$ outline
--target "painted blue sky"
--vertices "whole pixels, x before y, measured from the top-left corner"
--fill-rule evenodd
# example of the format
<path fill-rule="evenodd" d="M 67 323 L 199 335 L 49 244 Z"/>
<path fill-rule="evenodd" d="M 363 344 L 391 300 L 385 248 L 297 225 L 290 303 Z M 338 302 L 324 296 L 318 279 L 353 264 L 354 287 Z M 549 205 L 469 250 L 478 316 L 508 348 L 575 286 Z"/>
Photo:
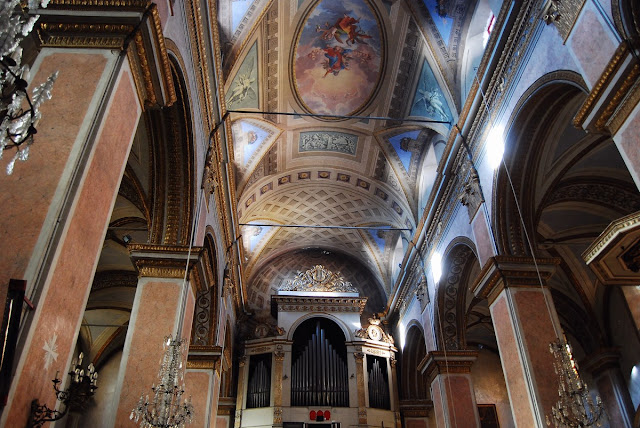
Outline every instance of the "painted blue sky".
<path fill-rule="evenodd" d="M 378 232 L 376 231 L 369 231 L 370 236 L 377 245 L 382 253 L 384 253 L 385 245 L 385 240 L 382 238 L 378 236 Z"/>
<path fill-rule="evenodd" d="M 451 112 L 442 91 L 428 62 L 424 60 L 420 78 L 412 104 L 410 112 L 410 116 L 415 116 L 429 118 L 437 120 L 450 121 L 452 117 Z"/>
<path fill-rule="evenodd" d="M 419 130 L 414 130 L 397 135 L 390 138 L 387 140 L 391 143 L 399 157 L 407 173 L 409 172 L 410 163 L 411 159 L 411 152 L 408 152 L 401 149 L 400 143 L 402 139 L 408 137 L 413 139 L 417 138 L 420 132 Z"/>
<path fill-rule="evenodd" d="M 234 141 L 240 141 L 244 145 L 243 152 L 243 164 L 247 164 L 251 157 L 262 144 L 268 136 L 268 132 L 247 122 L 241 121 L 240 124 L 240 135 L 234 135 Z M 249 143 L 249 132 L 254 132 L 257 137 L 253 143 Z"/>
<path fill-rule="evenodd" d="M 232 0 L 232 31 L 235 32 L 242 19 L 253 2 L 253 0 Z"/>
<path fill-rule="evenodd" d="M 449 17 L 442 17 L 438 14 L 437 9 L 437 0 L 423 0 L 426 6 L 430 13 L 432 18 L 436 25 L 446 45 L 448 46 L 452 30 L 453 24 L 453 19 Z"/>

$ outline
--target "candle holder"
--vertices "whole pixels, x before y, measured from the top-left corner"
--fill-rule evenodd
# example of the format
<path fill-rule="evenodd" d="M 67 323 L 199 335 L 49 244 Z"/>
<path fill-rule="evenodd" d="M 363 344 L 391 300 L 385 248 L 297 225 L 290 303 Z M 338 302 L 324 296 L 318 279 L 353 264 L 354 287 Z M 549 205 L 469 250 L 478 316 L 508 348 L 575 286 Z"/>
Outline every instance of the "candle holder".
<path fill-rule="evenodd" d="M 97 388 L 97 382 L 98 374 L 95 370 L 93 363 L 90 363 L 86 370 L 82 367 L 83 353 L 79 353 L 77 362 L 74 358 L 69 372 L 70 382 L 67 389 L 60 389 L 61 379 L 58 378 L 58 371 L 52 381 L 57 400 L 61 402 L 62 410 L 51 409 L 45 404 L 39 404 L 38 399 L 34 399 L 31 404 L 31 410 L 28 428 L 39 428 L 46 422 L 51 422 L 56 421 L 62 418 L 67 414 L 69 410 L 76 411 L 83 411 Z"/>

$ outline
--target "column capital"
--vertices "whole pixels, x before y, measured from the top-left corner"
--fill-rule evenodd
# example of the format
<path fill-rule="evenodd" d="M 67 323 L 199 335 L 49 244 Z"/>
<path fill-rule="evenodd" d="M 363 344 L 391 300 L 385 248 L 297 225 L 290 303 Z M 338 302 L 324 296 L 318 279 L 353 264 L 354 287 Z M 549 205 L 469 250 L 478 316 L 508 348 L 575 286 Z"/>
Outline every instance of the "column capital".
<path fill-rule="evenodd" d="M 619 368 L 620 354 L 618 347 L 611 347 L 607 348 L 601 348 L 585 358 L 580 364 L 580 368 L 591 373 L 594 377 L 607 370 L 613 368 Z"/>
<path fill-rule="evenodd" d="M 126 0 L 93 2 L 87 1 L 53 0 L 47 9 L 42 11 L 37 30 L 39 44 L 44 47 L 111 49 L 126 50 L 141 106 L 155 108 L 171 106 L 177 99 L 171 72 L 170 62 L 162 30 L 161 18 L 156 4 L 148 0 Z"/>
<path fill-rule="evenodd" d="M 490 258 L 487 262 L 478 276 L 477 280 L 471 288 L 475 296 L 488 299 L 491 305 L 503 289 L 521 287 L 525 288 L 540 287 L 546 285 L 546 281 L 551 277 L 562 260 L 558 258 L 536 258 L 537 268 L 533 258 L 529 257 L 499 255 Z M 541 279 L 544 284 L 539 284 Z"/>
<path fill-rule="evenodd" d="M 427 375 L 429 385 L 438 374 L 466 374 L 470 373 L 471 367 L 478 357 L 478 352 L 471 350 L 452 350 L 450 351 L 430 351 L 424 359 L 418 364 L 418 371 L 423 374 Z"/>
<path fill-rule="evenodd" d="M 192 247 L 190 251 L 188 246 L 170 246 L 147 244 L 129 244 L 128 247 L 131 259 L 138 271 L 139 277 L 172 278 L 183 278 L 187 267 L 187 260 L 189 260 L 188 267 L 190 272 L 199 259 L 201 255 L 204 251 L 202 247 Z"/>
<path fill-rule="evenodd" d="M 222 348 L 219 346 L 204 346 L 192 345 L 189 346 L 187 362 L 187 369 L 206 369 L 214 371 L 220 371 L 220 364 L 222 353 Z"/>

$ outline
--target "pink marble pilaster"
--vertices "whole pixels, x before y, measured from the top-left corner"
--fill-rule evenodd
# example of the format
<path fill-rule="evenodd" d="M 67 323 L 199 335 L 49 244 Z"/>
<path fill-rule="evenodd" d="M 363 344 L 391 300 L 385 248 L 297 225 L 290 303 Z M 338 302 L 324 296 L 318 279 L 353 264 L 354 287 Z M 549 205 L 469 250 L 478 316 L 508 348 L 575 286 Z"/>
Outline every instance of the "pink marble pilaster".
<path fill-rule="evenodd" d="M 568 40 L 568 45 L 573 55 L 582 70 L 582 74 L 589 88 L 593 87 L 600 77 L 617 47 L 616 37 L 613 33 L 611 29 L 604 25 L 603 18 L 599 12 L 590 2 L 586 2 L 575 24 Z M 598 49 L 594 49 L 594 42 L 597 42 Z"/>
<path fill-rule="evenodd" d="M 497 256 L 491 258 L 482 271 L 472 290 L 477 296 L 488 298 L 514 420 L 517 426 L 538 427 L 546 427 L 545 418 L 557 400 L 557 380 L 554 372 L 552 355 L 549 351 L 549 344 L 554 341 L 561 330 L 549 291 L 540 282 L 536 268 L 531 259 L 517 257 Z M 558 262 L 556 259 L 538 259 L 538 267 L 543 283 L 552 275 Z"/>
<path fill-rule="evenodd" d="M 131 244 L 129 249 L 140 276 L 133 305 L 130 324 L 127 332 L 116 390 L 117 410 L 113 416 L 116 427 L 133 427 L 138 426 L 129 418 L 141 395 L 152 395 L 151 386 L 158 383 L 159 364 L 164 353 L 164 343 L 167 336 L 177 337 L 179 325 L 182 338 L 189 338 L 191 329 L 195 301 L 192 287 L 189 282 L 184 282 L 184 273 L 189 257 L 189 269 L 193 268 L 202 251 L 201 247 L 190 250 L 184 247 Z M 190 376 L 189 381 L 193 383 L 195 388 L 200 388 L 203 381 L 201 376 Z M 188 342 L 184 349 L 183 363 L 187 361 Z M 182 308 L 182 296 L 186 291 L 186 300 Z M 185 395 L 192 395 L 185 384 Z"/>
<path fill-rule="evenodd" d="M 74 193 L 74 203 L 67 217 L 60 219 L 64 231 L 56 244 L 56 256 L 49 268 L 49 276 L 43 285 L 22 351 L 18 357 L 18 365 L 0 426 L 24 426 L 27 420 L 31 399 L 37 399 L 53 408 L 55 399 L 51 383 L 56 371 L 65 373 L 71 360 L 76 338 L 104 237 L 140 112 L 134 85 L 127 69 L 123 68 L 120 72 L 96 140 L 89 144 L 91 155 L 84 171 L 84 176 Z M 23 212 L 16 217 L 26 222 L 20 233 L 25 233 L 25 248 L 15 246 L 17 259 L 10 261 L 15 276 L 24 271 L 28 259 L 35 257 L 32 252 L 71 151 L 75 137 L 83 124 L 88 127 L 95 117 L 85 114 L 98 86 L 98 82 L 107 63 L 103 54 L 79 54 L 55 53 L 45 58 L 40 68 L 40 73 L 48 74 L 53 67 L 60 69 L 58 93 L 54 93 L 55 104 L 45 104 L 48 108 L 56 106 L 59 110 L 44 110 L 38 133 L 39 147 L 33 146 L 33 157 L 19 168 L 29 168 L 29 173 L 14 176 L 10 192 L 20 192 L 12 196 L 0 198 L 5 208 Z M 87 82 L 75 90 L 66 92 L 61 88 L 77 86 L 77 81 Z M 15 197 L 25 199 L 16 205 L 10 200 Z M 0 241 L 9 245 L 4 236 Z"/>
<path fill-rule="evenodd" d="M 625 381 L 619 366 L 620 356 L 618 349 L 612 348 L 599 349 L 599 350 L 585 359 L 580 365 L 580 370 L 583 371 L 591 372 L 600 397 L 601 397 L 611 427 L 631 428 L 633 424 L 634 407 Z"/>
<path fill-rule="evenodd" d="M 640 189 L 640 150 L 638 150 L 640 143 L 640 106 L 636 106 L 635 110 L 631 114 L 623 126 L 613 139 L 637 187 Z"/>
<path fill-rule="evenodd" d="M 492 240 L 487 223 L 487 220 L 484 209 L 480 209 L 472 221 L 472 228 L 478 254 L 479 261 L 481 266 L 485 264 L 485 263 L 490 257 L 495 255 L 493 248 Z"/>
<path fill-rule="evenodd" d="M 460 350 L 452 350 L 448 351 L 431 351 L 417 369 L 431 379 L 430 385 L 437 426 L 453 426 L 461 428 L 471 428 L 480 427 L 480 423 L 470 371 L 473 363 L 477 358 L 478 353 L 474 351 Z"/>

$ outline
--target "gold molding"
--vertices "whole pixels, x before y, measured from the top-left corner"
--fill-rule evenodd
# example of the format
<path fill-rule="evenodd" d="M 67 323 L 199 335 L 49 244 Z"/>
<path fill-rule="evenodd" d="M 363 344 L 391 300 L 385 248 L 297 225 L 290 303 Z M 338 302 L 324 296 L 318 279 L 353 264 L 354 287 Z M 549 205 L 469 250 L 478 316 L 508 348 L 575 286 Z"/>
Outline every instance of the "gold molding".
<path fill-rule="evenodd" d="M 149 106 L 171 106 L 177 99 L 157 5 L 148 0 L 53 0 L 47 9 L 54 13 L 41 16 L 37 32 L 40 45 L 48 47 L 113 49 L 126 50 L 142 110 Z M 134 16 L 124 11 L 138 12 Z M 110 11 L 108 15 L 102 12 L 106 9 Z M 58 10 L 65 13 L 55 14 Z M 81 15 L 73 12 L 83 12 Z"/>
<path fill-rule="evenodd" d="M 97 8 L 107 8 L 114 9 L 112 8 L 125 9 L 133 9 L 146 8 L 151 4 L 151 0 L 51 0 L 49 4 L 49 9 L 56 8 L 86 8 L 90 7 Z"/>
<path fill-rule="evenodd" d="M 172 278 L 184 278 L 186 269 L 190 270 L 191 275 L 190 279 L 198 280 L 198 277 L 194 277 L 192 269 L 201 258 L 205 250 L 201 247 L 191 247 L 165 246 L 150 244 L 130 244 L 128 248 L 130 255 L 132 261 L 137 268 L 139 277 Z"/>
<path fill-rule="evenodd" d="M 534 259 L 530 257 L 504 256 L 499 255 L 490 258 L 486 263 L 482 270 L 478 275 L 476 280 L 471 289 L 475 296 L 488 300 L 490 306 L 505 288 L 541 288 L 545 286 L 547 280 L 552 276 L 555 271 L 557 266 L 561 263 L 561 259 L 557 258 L 536 258 L 534 264 Z"/>
<path fill-rule="evenodd" d="M 357 312 L 362 313 L 367 302 L 367 298 L 345 297 L 319 297 L 297 296 L 289 296 L 275 295 L 271 298 L 277 305 L 279 312 L 306 312 L 310 311 L 335 312 Z"/>
<path fill-rule="evenodd" d="M 612 99 L 596 122 L 596 128 L 603 131 L 608 129 L 611 134 L 615 134 L 619 129 L 635 107 L 638 101 L 640 90 L 639 91 L 640 84 L 639 80 L 640 74 L 640 64 L 636 63 L 633 67 Z"/>
<path fill-rule="evenodd" d="M 586 264 L 591 264 L 605 248 L 616 241 L 618 237 L 626 231 L 640 226 L 640 211 L 639 211 L 614 221 L 608 225 L 605 229 L 591 244 L 583 253 L 582 257 Z"/>
<path fill-rule="evenodd" d="M 593 110 L 612 82 L 613 79 L 624 62 L 624 60 L 630 53 L 627 43 L 623 41 L 617 48 L 609 62 L 598 80 L 594 85 L 586 99 L 578 111 L 573 121 L 573 125 L 578 128 L 582 128 L 587 117 Z M 617 106 L 610 103 L 605 110 L 610 110 L 611 112 L 607 118 L 611 115 Z M 600 117 L 597 123 L 603 123 Z"/>
<path fill-rule="evenodd" d="M 428 380 L 428 384 L 431 384 L 437 375 L 442 374 L 469 374 L 472 366 L 478 356 L 478 351 L 468 350 L 450 350 L 446 351 L 430 351 L 420 363 L 417 368 L 419 372 L 426 376 Z"/>

